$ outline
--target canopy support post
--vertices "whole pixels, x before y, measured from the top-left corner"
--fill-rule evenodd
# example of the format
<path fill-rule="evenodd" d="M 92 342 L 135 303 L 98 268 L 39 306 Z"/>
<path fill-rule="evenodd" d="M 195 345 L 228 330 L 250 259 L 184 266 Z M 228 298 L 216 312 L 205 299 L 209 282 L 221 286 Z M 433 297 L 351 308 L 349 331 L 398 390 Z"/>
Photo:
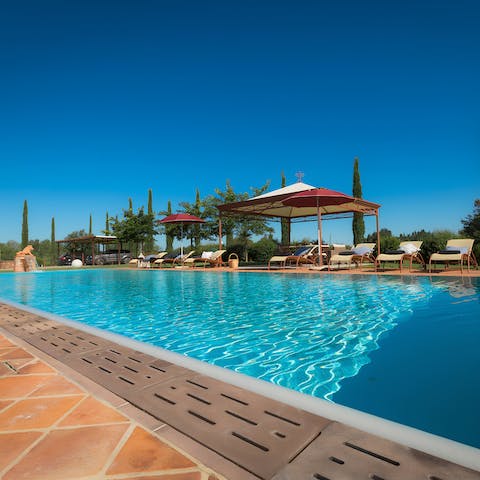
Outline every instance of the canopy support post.
<path fill-rule="evenodd" d="M 219 214 L 219 223 L 218 227 L 219 243 L 219 250 L 223 249 L 222 248 L 222 215 L 220 211 Z"/>
<path fill-rule="evenodd" d="M 380 248 L 380 239 L 379 220 L 379 213 L 377 208 L 375 211 L 376 221 L 377 239 L 377 256 L 379 255 L 381 251 Z"/>
<path fill-rule="evenodd" d="M 321 211 L 320 207 L 318 203 L 318 197 L 317 200 L 317 211 L 318 233 L 317 231 L 318 237 L 318 242 L 319 260 L 319 264 L 320 268 L 323 264 L 322 245 L 322 237 L 321 216 Z"/>

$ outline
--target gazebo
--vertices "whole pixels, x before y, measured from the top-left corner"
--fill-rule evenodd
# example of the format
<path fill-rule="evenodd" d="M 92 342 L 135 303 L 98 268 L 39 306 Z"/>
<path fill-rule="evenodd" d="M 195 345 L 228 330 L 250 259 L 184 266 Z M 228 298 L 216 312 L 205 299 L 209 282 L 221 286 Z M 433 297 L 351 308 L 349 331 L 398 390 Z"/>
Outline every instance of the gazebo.
<path fill-rule="evenodd" d="M 59 256 L 60 246 L 62 244 L 71 244 L 88 245 L 91 247 L 92 257 L 92 265 L 96 264 L 95 263 L 95 246 L 98 245 L 116 244 L 118 248 L 118 258 L 120 264 L 120 259 L 121 243 L 116 236 L 98 235 L 88 235 L 84 236 L 60 240 L 56 240 L 57 246 L 57 253 Z M 84 257 L 81 261 L 85 262 Z"/>
<path fill-rule="evenodd" d="M 316 189 L 316 187 L 301 182 L 297 182 L 290 185 L 252 198 L 244 201 L 223 204 L 218 206 L 219 212 L 219 243 L 221 249 L 222 241 L 222 216 L 227 215 L 262 216 L 268 218 L 275 218 L 286 219 L 290 222 L 301 221 L 308 217 L 317 216 L 319 212 L 317 206 L 303 206 L 299 207 L 284 204 L 284 201 L 296 194 Z M 352 198 L 352 200 L 341 204 L 332 203 L 320 206 L 320 213 L 322 217 L 333 218 L 346 218 L 350 217 L 355 213 L 362 213 L 363 215 L 376 217 L 377 242 L 377 250 L 380 254 L 379 215 L 379 209 L 381 205 L 359 198 Z"/>

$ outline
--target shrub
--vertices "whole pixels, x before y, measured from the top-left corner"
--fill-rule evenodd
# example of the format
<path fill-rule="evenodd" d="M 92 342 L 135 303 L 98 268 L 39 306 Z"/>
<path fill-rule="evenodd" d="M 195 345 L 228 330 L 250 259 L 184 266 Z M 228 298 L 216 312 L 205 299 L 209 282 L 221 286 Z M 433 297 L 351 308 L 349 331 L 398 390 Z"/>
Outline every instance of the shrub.
<path fill-rule="evenodd" d="M 268 237 L 264 237 L 252 245 L 249 249 L 249 256 L 251 261 L 259 263 L 267 263 L 270 258 L 274 255 L 278 248 L 278 245 L 276 241 Z"/>

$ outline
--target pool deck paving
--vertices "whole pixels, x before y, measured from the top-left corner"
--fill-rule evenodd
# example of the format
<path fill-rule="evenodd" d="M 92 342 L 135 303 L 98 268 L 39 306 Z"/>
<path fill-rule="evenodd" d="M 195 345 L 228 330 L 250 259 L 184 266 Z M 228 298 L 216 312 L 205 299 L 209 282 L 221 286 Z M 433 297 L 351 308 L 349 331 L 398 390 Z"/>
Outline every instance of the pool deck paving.
<path fill-rule="evenodd" d="M 93 479 L 178 480 L 264 480 L 421 479 L 480 479 L 480 473 L 401 445 L 218 381 L 84 332 L 12 306 L 0 303 L 0 478 L 7 480 Z M 119 356 L 112 363 L 112 352 Z"/>
<path fill-rule="evenodd" d="M 114 404 L 105 400 L 80 384 L 55 368 L 52 363 L 39 358 L 33 347 L 22 345 L 20 340 L 0 334 L 0 478 L 7 480 L 99 479 L 202 480 L 220 480 L 224 478 L 203 465 L 194 458 L 161 438 L 154 432 L 130 417 L 126 402 L 110 396 Z"/>

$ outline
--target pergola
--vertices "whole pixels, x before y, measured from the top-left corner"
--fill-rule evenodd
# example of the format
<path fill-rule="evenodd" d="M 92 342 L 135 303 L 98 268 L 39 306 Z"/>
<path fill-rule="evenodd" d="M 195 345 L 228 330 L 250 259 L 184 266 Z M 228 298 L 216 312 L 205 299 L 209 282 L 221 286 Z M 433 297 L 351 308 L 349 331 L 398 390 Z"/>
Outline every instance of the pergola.
<path fill-rule="evenodd" d="M 223 204 L 218 206 L 219 212 L 219 235 L 220 249 L 222 242 L 222 215 L 226 215 L 261 216 L 267 218 L 274 218 L 287 219 L 289 223 L 297 221 L 304 221 L 306 217 L 318 216 L 317 206 L 299 207 L 285 205 L 284 201 L 288 198 L 298 193 L 310 190 L 314 190 L 316 187 L 300 182 L 296 183 L 261 195 L 244 201 Z M 363 215 L 376 217 L 377 242 L 377 250 L 380 254 L 379 213 L 380 205 L 360 198 L 353 198 L 353 200 L 347 203 L 326 205 L 320 207 L 322 217 L 333 218 L 346 218 L 350 217 L 355 213 L 362 213 Z"/>
<path fill-rule="evenodd" d="M 60 255 L 60 244 L 69 244 L 90 245 L 92 254 L 92 265 L 96 264 L 95 263 L 95 246 L 97 245 L 118 244 L 118 261 L 120 265 L 120 259 L 121 243 L 116 236 L 96 235 L 89 235 L 85 236 L 60 240 L 56 240 L 57 246 L 57 254 Z M 81 261 L 85 262 L 84 257 Z"/>

